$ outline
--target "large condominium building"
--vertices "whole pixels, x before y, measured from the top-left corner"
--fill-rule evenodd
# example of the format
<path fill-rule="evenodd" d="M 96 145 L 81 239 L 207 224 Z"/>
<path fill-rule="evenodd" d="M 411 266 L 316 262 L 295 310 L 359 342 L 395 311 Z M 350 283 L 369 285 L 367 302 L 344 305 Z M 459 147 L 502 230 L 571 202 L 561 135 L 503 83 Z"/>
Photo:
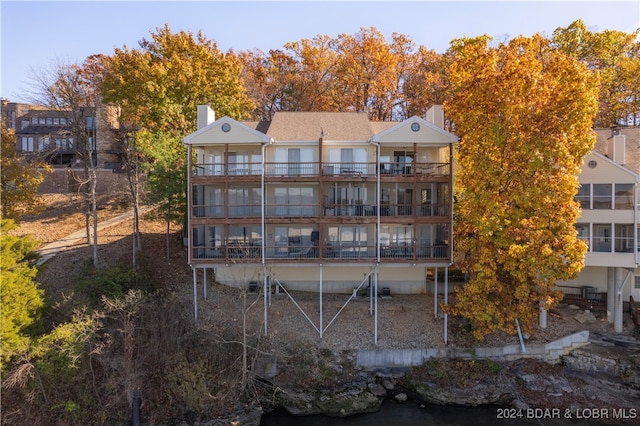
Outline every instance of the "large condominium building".
<path fill-rule="evenodd" d="M 239 286 L 271 280 L 289 289 L 350 294 L 357 287 L 370 286 L 372 279 L 381 290 L 397 293 L 425 293 L 427 268 L 449 267 L 452 256 L 452 154 L 456 136 L 444 130 L 444 116 L 440 105 L 430 109 L 425 118 L 413 117 L 401 122 L 371 122 L 365 113 L 337 112 L 278 112 L 270 122 L 240 122 L 225 116 L 216 120 L 208 106 L 200 106 L 198 112 L 198 130 L 184 138 L 189 154 L 188 202 L 189 262 L 194 271 L 194 289 L 197 269 L 214 270 L 217 281 Z"/>

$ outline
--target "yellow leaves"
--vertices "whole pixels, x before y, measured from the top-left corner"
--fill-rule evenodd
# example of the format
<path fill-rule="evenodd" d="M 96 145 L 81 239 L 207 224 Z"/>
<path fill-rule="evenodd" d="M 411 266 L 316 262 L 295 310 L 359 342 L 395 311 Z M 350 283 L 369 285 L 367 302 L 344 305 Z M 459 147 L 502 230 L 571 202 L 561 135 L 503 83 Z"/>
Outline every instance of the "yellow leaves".
<path fill-rule="evenodd" d="M 450 101 L 446 106 L 462 141 L 457 160 L 461 172 L 456 180 L 457 210 L 456 240 L 465 251 L 465 261 L 472 278 L 460 294 L 456 311 L 470 318 L 477 338 L 496 330 L 512 331 L 516 318 L 528 329 L 537 314 L 537 304 L 549 296 L 550 284 L 579 270 L 584 254 L 583 245 L 577 238 L 573 227 L 579 211 L 573 199 L 577 188 L 577 167 L 583 155 L 593 148 L 591 121 L 595 112 L 593 95 L 597 90 L 592 77 L 582 65 L 550 48 L 549 41 L 540 36 L 529 38 L 519 37 L 506 44 L 490 47 L 485 38 L 456 43 L 449 73 L 453 86 Z M 474 237 L 465 241 L 471 229 Z"/>

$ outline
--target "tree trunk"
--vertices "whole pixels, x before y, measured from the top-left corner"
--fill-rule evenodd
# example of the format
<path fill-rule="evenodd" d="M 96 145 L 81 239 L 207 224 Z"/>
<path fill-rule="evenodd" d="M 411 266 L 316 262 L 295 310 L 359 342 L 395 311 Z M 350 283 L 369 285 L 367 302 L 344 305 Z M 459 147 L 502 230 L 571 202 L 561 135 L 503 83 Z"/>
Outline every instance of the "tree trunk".
<path fill-rule="evenodd" d="M 90 154 L 90 166 L 90 172 L 91 208 L 93 220 L 93 263 L 94 267 L 98 267 L 98 227 L 97 206 L 96 191 L 97 181 L 97 177 L 96 168 L 93 164 L 92 157 Z"/>
<path fill-rule="evenodd" d="M 135 268 L 137 260 L 136 252 L 141 250 L 141 238 L 139 228 L 139 185 L 137 168 L 137 164 L 134 164 L 135 159 L 131 158 L 127 158 L 127 176 L 129 185 L 129 189 L 132 201 L 133 209 L 132 252 L 132 263 Z M 135 148 L 134 153 L 135 155 Z"/>

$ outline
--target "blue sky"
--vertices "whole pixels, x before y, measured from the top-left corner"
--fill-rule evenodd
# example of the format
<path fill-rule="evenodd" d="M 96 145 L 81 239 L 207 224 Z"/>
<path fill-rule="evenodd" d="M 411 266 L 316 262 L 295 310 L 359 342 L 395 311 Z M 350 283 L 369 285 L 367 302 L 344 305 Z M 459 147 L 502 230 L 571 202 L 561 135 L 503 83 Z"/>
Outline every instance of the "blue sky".
<path fill-rule="evenodd" d="M 343 33 L 354 34 L 362 27 L 376 27 L 389 39 L 393 32 L 405 34 L 418 45 L 444 52 L 454 38 L 487 34 L 500 40 L 522 34 L 528 36 L 538 33 L 550 36 L 557 27 L 565 27 L 577 19 L 582 19 L 591 31 L 616 30 L 631 32 L 640 27 L 640 4 L 639 0 L 611 1 L 415 1 L 398 2 L 382 1 L 279 1 L 200 1 L 184 2 L 162 1 L 39 1 L 16 1 L 0 0 L 0 62 L 0 97 L 24 102 L 23 91 L 29 87 L 31 70 L 44 70 L 57 60 L 80 63 L 91 54 L 112 54 L 115 47 L 137 47 L 139 41 L 167 22 L 173 32 L 184 30 L 196 33 L 201 30 L 207 38 L 214 40 L 222 50 L 279 49 L 285 43 L 324 34 L 334 37 Z"/>

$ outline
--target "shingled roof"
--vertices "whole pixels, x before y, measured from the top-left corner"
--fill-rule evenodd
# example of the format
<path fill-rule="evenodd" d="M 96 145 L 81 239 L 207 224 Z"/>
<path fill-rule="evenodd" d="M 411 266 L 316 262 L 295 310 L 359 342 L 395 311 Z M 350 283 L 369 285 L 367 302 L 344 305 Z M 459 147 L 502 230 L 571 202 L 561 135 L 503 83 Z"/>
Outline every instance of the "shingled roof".
<path fill-rule="evenodd" d="M 298 141 L 316 141 L 322 136 L 326 140 L 344 141 L 349 140 L 368 140 L 374 135 L 398 123 L 396 122 L 370 122 L 366 113 L 348 112 L 277 112 L 271 122 L 242 122 L 246 125 L 270 136 L 275 140 Z"/>
<path fill-rule="evenodd" d="M 625 135 L 625 161 L 623 165 L 634 172 L 640 174 L 640 127 L 634 127 L 623 127 L 618 129 L 618 133 Z M 608 142 L 613 136 L 612 128 L 602 129 L 604 128 L 595 129 L 597 137 L 594 150 L 599 153 L 608 157 Z"/>

